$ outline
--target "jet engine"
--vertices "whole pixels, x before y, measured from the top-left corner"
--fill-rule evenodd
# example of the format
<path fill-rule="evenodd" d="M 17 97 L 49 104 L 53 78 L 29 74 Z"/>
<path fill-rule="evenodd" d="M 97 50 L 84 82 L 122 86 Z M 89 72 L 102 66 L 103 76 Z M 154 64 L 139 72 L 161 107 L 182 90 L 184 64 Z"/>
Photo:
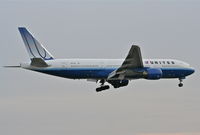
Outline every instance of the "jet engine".
<path fill-rule="evenodd" d="M 163 74 L 161 69 L 159 68 L 148 68 L 145 73 L 146 75 L 145 74 L 145 79 L 154 80 L 160 79 L 162 77 L 162 73 Z"/>

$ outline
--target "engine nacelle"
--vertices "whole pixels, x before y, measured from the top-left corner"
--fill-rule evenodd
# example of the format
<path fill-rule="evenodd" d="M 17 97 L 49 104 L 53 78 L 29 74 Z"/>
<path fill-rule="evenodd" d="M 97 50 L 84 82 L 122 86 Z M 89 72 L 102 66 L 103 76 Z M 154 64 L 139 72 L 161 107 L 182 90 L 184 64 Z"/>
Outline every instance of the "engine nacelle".
<path fill-rule="evenodd" d="M 162 70 L 159 68 L 148 68 L 146 71 L 147 74 L 145 78 L 151 80 L 156 80 L 161 78 L 162 76 Z"/>
<path fill-rule="evenodd" d="M 122 86 L 127 86 L 129 82 L 128 80 L 109 80 L 108 83 L 109 83 L 115 88 L 124 87 Z"/>

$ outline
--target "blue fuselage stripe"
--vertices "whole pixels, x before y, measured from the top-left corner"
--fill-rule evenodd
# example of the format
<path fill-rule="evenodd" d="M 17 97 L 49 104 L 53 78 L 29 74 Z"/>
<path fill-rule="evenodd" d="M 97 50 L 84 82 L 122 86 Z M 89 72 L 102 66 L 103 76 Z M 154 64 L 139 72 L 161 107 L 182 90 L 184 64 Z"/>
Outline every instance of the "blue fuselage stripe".
<path fill-rule="evenodd" d="M 47 69 L 37 69 L 33 70 L 36 71 L 48 74 L 62 77 L 66 78 L 77 79 L 97 79 L 107 78 L 110 73 L 117 69 L 118 68 L 49 68 Z M 194 71 L 194 70 L 187 68 L 159 68 L 161 69 L 163 74 L 162 73 L 162 78 L 179 78 L 187 76 L 193 73 Z M 141 68 L 143 69 L 133 69 L 136 70 L 142 70 L 146 68 Z M 133 78 L 134 80 L 134 77 Z"/>

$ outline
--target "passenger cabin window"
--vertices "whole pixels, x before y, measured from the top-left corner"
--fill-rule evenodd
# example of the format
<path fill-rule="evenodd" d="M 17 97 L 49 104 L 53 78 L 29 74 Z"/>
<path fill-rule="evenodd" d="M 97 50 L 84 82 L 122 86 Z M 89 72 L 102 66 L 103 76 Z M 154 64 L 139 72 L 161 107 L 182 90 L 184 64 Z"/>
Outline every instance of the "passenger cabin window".
<path fill-rule="evenodd" d="M 167 64 L 170 64 L 169 60 L 168 62 L 167 60 Z"/>
<path fill-rule="evenodd" d="M 165 64 L 165 61 L 162 61 L 163 64 Z"/>
<path fill-rule="evenodd" d="M 175 62 L 173 61 L 170 62 L 173 64 L 175 64 Z"/>
<path fill-rule="evenodd" d="M 160 64 L 162 64 L 160 60 L 159 63 Z"/>
<path fill-rule="evenodd" d="M 158 64 L 157 60 L 156 62 L 155 60 L 155 64 Z"/>
<path fill-rule="evenodd" d="M 153 61 L 150 61 L 151 64 L 154 64 Z"/>
<path fill-rule="evenodd" d="M 145 64 L 148 64 L 148 61 L 145 61 Z"/>

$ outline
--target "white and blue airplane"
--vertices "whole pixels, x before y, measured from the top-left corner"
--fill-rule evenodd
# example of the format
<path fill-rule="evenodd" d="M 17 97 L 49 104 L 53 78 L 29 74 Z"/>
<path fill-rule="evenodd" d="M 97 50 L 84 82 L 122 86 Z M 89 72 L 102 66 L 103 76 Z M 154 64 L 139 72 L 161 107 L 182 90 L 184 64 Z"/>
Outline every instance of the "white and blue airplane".
<path fill-rule="evenodd" d="M 153 80 L 166 79 L 179 79 L 180 84 L 179 82 L 178 86 L 181 87 L 183 86 L 182 80 L 196 71 L 188 64 L 182 61 L 173 59 L 143 59 L 141 54 L 140 47 L 136 45 L 132 45 L 126 58 L 124 59 L 55 59 L 33 36 L 27 29 L 23 27 L 18 28 L 29 55 L 31 61 L 28 63 L 20 63 L 20 66 L 6 66 L 9 67 L 19 67 L 30 70 L 47 74 L 66 78 L 73 79 L 86 79 L 89 81 L 99 82 L 101 87 L 95 88 L 97 92 L 105 90 L 110 88 L 110 86 L 105 84 L 106 82 L 110 84 L 115 88 L 119 88 L 122 87 L 127 86 L 130 80 L 141 79 Z"/>

